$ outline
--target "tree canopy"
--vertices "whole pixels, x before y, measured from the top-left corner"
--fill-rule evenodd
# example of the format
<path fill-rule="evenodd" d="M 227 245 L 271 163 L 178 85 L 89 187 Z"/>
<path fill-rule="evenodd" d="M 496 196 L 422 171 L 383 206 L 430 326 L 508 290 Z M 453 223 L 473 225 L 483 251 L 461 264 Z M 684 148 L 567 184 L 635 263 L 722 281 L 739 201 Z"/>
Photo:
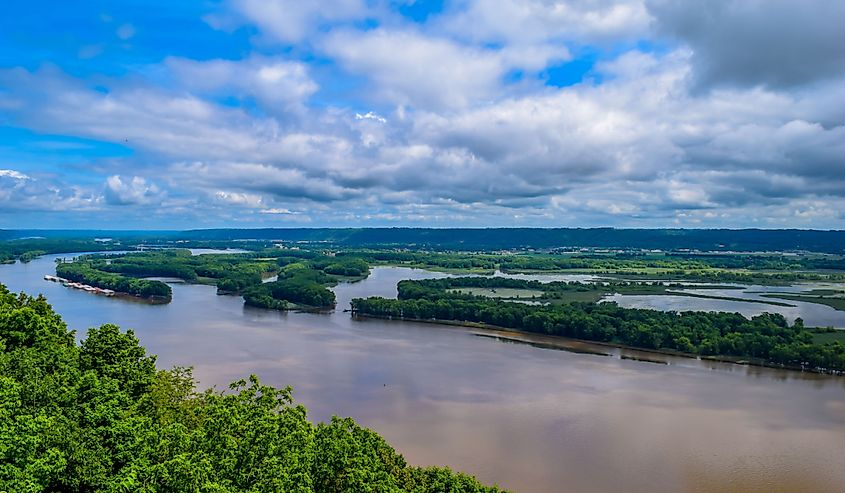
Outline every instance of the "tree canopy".
<path fill-rule="evenodd" d="M 80 344 L 44 298 L 13 294 L 0 284 L 0 491 L 19 492 L 275 492 L 497 492 L 498 488 L 482 486 L 475 478 L 443 468 L 420 468 L 411 466 L 378 435 L 347 418 L 333 418 L 330 422 L 313 424 L 307 418 L 307 410 L 293 401 L 291 389 L 268 386 L 254 376 L 232 384 L 227 392 L 197 391 L 190 368 L 156 369 L 154 356 L 148 355 L 132 331 L 123 331 L 113 324 L 90 329 Z"/>

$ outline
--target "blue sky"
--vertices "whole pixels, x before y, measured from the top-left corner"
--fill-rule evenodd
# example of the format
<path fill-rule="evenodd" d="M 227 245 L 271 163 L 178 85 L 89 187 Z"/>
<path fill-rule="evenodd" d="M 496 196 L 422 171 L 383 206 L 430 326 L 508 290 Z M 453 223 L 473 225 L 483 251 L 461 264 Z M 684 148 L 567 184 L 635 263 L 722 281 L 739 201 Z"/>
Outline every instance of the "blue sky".
<path fill-rule="evenodd" d="M 151 228 L 332 226 L 545 226 L 845 228 L 845 50 L 838 19 L 845 18 L 845 3 L 832 0 L 791 1 L 545 0 L 366 1 L 221 0 L 217 1 L 11 2 L 0 21 L 0 228 Z"/>

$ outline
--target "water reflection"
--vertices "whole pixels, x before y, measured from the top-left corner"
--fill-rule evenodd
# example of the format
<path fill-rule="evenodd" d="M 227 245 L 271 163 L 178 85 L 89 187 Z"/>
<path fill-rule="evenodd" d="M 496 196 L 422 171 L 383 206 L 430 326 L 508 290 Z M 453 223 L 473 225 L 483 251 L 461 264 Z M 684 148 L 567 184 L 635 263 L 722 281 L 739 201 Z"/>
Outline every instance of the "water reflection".
<path fill-rule="evenodd" d="M 294 385 L 296 398 L 311 409 L 312 418 L 323 421 L 334 414 L 351 416 L 382 434 L 413 463 L 447 465 L 479 476 L 482 480 L 526 492 L 639 492 L 786 491 L 845 492 L 845 379 L 665 356 L 666 365 L 627 359 L 642 352 L 603 348 L 611 357 L 552 350 L 476 336 L 477 331 L 447 326 L 375 320 L 355 320 L 339 310 L 328 314 L 282 313 L 245 307 L 238 297 L 216 296 L 213 286 L 173 284 L 173 303 L 153 306 L 94 296 L 40 280 L 52 270 L 52 258 L 46 257 L 25 265 L 0 266 L 0 281 L 16 291 L 43 292 L 71 327 L 81 329 L 110 321 L 135 330 L 150 351 L 159 355 L 159 366 L 194 365 L 202 384 L 223 386 L 252 372 L 273 385 Z M 441 277 L 446 274 L 399 268 L 376 268 L 369 280 L 335 287 L 340 309 L 353 297 L 368 295 L 395 296 L 395 282 L 408 278 Z"/>

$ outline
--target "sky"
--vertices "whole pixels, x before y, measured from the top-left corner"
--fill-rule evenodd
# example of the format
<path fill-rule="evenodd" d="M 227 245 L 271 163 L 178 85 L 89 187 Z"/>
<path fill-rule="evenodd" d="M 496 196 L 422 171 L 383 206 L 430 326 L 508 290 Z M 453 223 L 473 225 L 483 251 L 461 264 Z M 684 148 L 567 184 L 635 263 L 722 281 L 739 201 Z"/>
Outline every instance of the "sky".
<path fill-rule="evenodd" d="M 505 227 L 733 227 L 845 229 L 845 3 L 841 0 L 434 0 L 366 0 L 38 1 L 10 0 L 0 21 L 0 228 L 182 229 L 216 227 L 345 227 L 350 226 Z"/>

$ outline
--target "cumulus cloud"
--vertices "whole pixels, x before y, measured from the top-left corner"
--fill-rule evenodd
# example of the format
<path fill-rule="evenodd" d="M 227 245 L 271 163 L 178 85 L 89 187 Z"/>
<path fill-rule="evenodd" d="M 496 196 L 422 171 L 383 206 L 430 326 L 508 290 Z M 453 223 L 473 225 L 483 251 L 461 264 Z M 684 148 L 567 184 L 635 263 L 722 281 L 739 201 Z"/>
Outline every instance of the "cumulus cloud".
<path fill-rule="evenodd" d="M 264 206 L 264 200 L 262 196 L 257 194 L 235 192 L 219 190 L 212 194 L 213 200 L 227 206 L 239 206 L 251 208 L 260 208 Z"/>
<path fill-rule="evenodd" d="M 162 192 L 158 186 L 153 183 L 149 183 L 146 179 L 136 176 L 129 178 L 124 178 L 114 174 L 106 179 L 104 190 L 104 196 L 107 203 L 113 205 L 147 205 L 154 204 L 161 201 L 162 196 Z"/>
<path fill-rule="evenodd" d="M 79 210 L 88 211 L 96 209 L 101 200 L 100 196 L 79 186 L 69 185 L 53 179 L 38 179 L 16 170 L 8 169 L 0 169 L 0 214 L 27 212 L 71 211 Z"/>
<path fill-rule="evenodd" d="M 305 2 L 294 0 L 234 0 L 229 3 L 230 11 L 243 18 L 243 21 L 257 25 L 265 36 L 274 41 L 291 43 L 303 40 L 324 24 L 362 19 L 366 17 L 369 11 L 367 3 L 362 0 L 327 0 L 319 2 Z M 211 19 L 213 24 L 220 25 L 232 22 L 214 15 Z"/>
<path fill-rule="evenodd" d="M 502 76 L 509 67 L 497 51 L 464 46 L 446 39 L 429 37 L 412 31 L 397 31 L 385 29 L 378 29 L 365 32 L 345 31 L 332 34 L 323 42 L 325 51 L 335 57 L 349 70 L 372 79 L 377 86 L 379 96 L 397 103 L 425 107 L 447 108 L 464 106 L 479 98 L 488 98 L 495 94 Z"/>
<path fill-rule="evenodd" d="M 164 63 L 173 73 L 182 87 L 196 94 L 223 96 L 237 96 L 254 98 L 264 109 L 278 115 L 288 111 L 299 110 L 305 101 L 318 90 L 318 85 L 308 76 L 308 69 L 303 63 L 257 56 L 244 60 L 215 60 L 198 61 L 181 58 L 168 58 Z"/>
<path fill-rule="evenodd" d="M 642 0 L 578 0 L 562 1 L 540 0 L 469 0 L 457 3 L 461 6 L 454 14 L 438 19 L 437 24 L 457 36 L 485 42 L 493 41 L 521 46 L 541 45 L 553 42 L 571 41 L 588 42 L 609 42 L 634 39 L 645 34 L 651 20 Z"/>
<path fill-rule="evenodd" d="M 371 120 L 376 121 L 382 123 L 386 123 L 387 121 L 385 118 L 379 115 L 372 111 L 363 114 L 359 113 L 355 113 L 355 120 Z"/>

